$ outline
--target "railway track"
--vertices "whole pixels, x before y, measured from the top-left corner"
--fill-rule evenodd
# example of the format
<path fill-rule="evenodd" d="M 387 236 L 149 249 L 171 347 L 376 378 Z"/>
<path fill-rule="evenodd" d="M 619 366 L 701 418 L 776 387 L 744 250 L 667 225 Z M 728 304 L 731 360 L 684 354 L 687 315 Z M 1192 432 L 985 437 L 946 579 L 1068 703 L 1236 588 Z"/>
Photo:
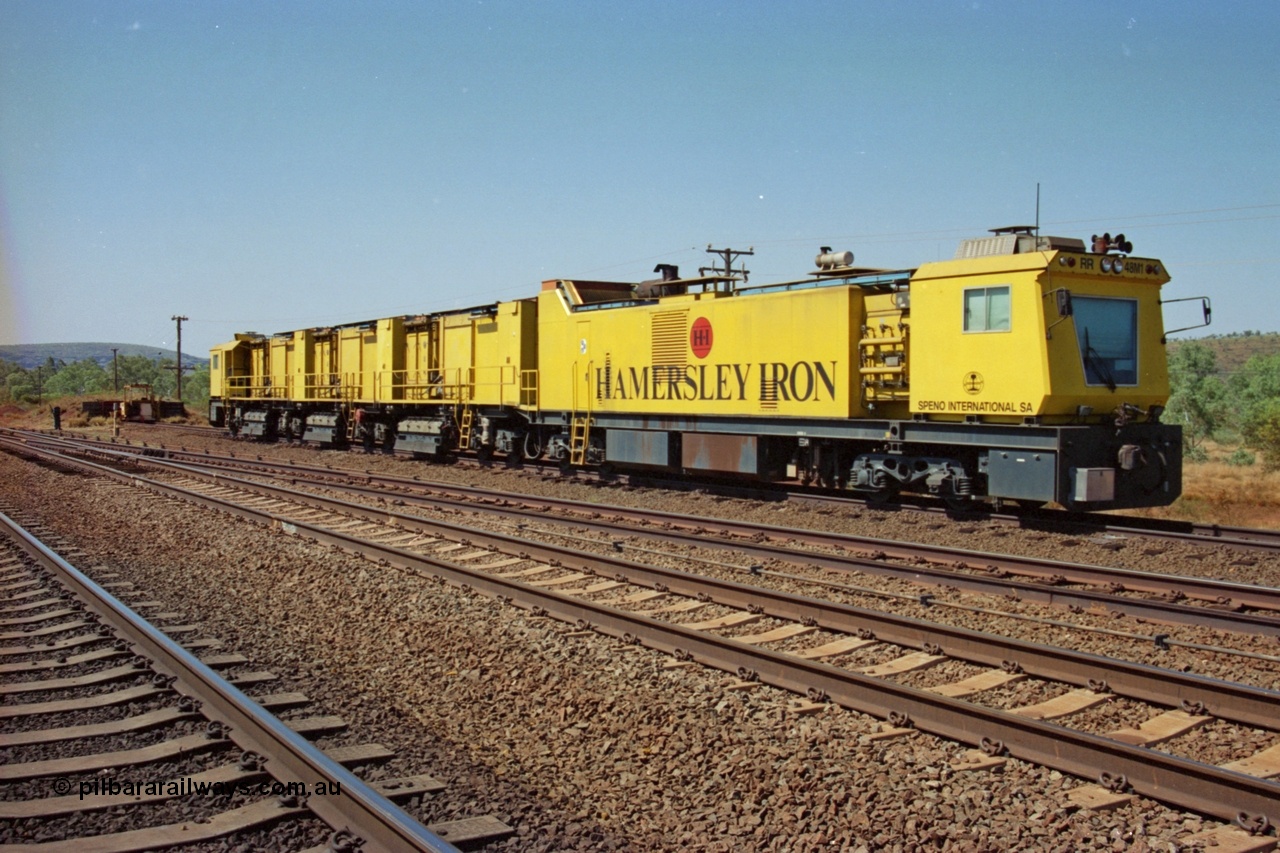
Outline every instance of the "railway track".
<path fill-rule="evenodd" d="M 626 648 L 641 645 L 671 654 L 677 667 L 694 661 L 738 674 L 743 690 L 764 682 L 808 696 L 796 714 L 829 701 L 891 721 L 885 736 L 900 736 L 918 728 L 979 748 L 968 760 L 977 768 L 1016 757 L 1099 781 L 1099 789 L 1081 789 L 1081 799 L 1092 803 L 1137 792 L 1262 832 L 1277 819 L 1280 787 L 1266 778 L 1280 774 L 1276 744 L 1220 768 L 1149 748 L 1213 723 L 1246 726 L 1273 733 L 1280 696 L 1272 691 L 955 629 L 625 559 L 584 553 L 581 547 L 554 546 L 408 516 L 395 511 L 317 497 L 160 461 L 147 461 L 182 479 L 181 485 L 115 473 L 129 483 L 249 517 L 284 532 L 341 547 L 389 566 L 486 594 L 529 611 L 566 620 L 583 632 L 600 632 L 619 639 Z M 1110 701 L 1110 696 L 1150 703 L 1154 711 L 1143 723 L 1101 733 L 1077 731 L 1043 721 L 1071 716 Z M 1035 701 L 1010 708 L 993 708 L 960 699 L 1028 679 L 1053 684 Z M 925 689 L 907 687 L 891 679 L 946 663 L 962 666 L 956 677 Z M 877 648 L 881 661 L 851 670 L 820 662 Z M 89 466 L 112 477 L 102 466 L 63 457 L 61 464 Z"/>
<path fill-rule="evenodd" d="M 1205 625 L 1224 630 L 1280 636 L 1280 589 L 1183 575 L 1170 575 L 1063 561 L 962 550 L 952 548 L 750 523 L 538 497 L 521 497 L 473 487 L 423 483 L 413 479 L 228 456 L 163 450 L 164 459 L 184 466 L 270 477 L 280 482 L 342 488 L 375 500 L 386 500 L 390 491 L 398 502 L 452 510 L 480 508 L 518 523 L 547 523 L 556 516 L 571 527 L 590 529 L 608 536 L 660 537 L 686 545 L 727 550 L 762 562 L 784 561 L 908 579 L 917 583 L 1017 598 L 1070 608 L 1119 613 L 1158 623 Z M 137 458 L 137 453 L 90 444 L 56 445 L 95 453 L 105 460 Z M 1151 640 L 1158 644 L 1169 641 L 1156 632 Z M 141 465 L 153 459 L 144 448 Z"/>
<path fill-rule="evenodd" d="M 874 502 L 848 494 L 807 488 L 766 488 L 731 483 L 673 479 L 644 474 L 623 474 L 602 476 L 595 469 L 575 472 L 574 476 L 584 479 L 682 491 L 698 491 L 757 500 L 795 500 L 836 510 L 847 509 L 905 510 L 965 520 L 994 522 L 1035 530 L 1066 532 L 1084 535 L 1099 534 L 1140 537 L 1173 542 L 1210 543 L 1236 549 L 1280 553 L 1280 530 L 1276 530 L 1105 513 L 1083 513 L 1025 508 L 1011 512 L 981 504 L 957 509 L 935 500 L 903 498 L 901 503 Z M 209 435 L 226 435 L 225 430 L 207 426 L 157 423 L 146 426 L 163 430 Z M 559 472 L 559 465 L 554 463 L 523 462 L 524 467 L 546 473 Z M 481 461 L 470 455 L 462 455 L 456 462 L 486 468 L 490 463 Z"/>
<path fill-rule="evenodd" d="M 198 659 L 191 649 L 208 649 L 216 641 L 187 640 L 187 649 L 168 636 L 190 633 L 195 626 L 156 627 L 106 589 L 129 589 L 126 582 L 95 583 L 6 514 L 0 514 L 0 715 L 3 719 L 0 827 L 7 827 L 0 850 L 63 851 L 133 851 L 230 840 L 261 848 L 323 850 L 441 851 L 457 849 L 442 835 L 461 841 L 500 834 L 505 828 L 489 817 L 425 828 L 390 802 L 439 791 L 444 785 L 425 775 L 365 784 L 346 767 L 387 761 L 391 754 L 378 744 L 351 745 L 322 752 L 306 740 L 343 729 L 342 720 L 324 716 L 299 717 L 283 722 L 270 712 L 308 705 L 305 695 L 281 692 L 250 699 L 244 691 L 275 680 L 271 673 L 242 672 L 229 682 L 214 671 L 245 663 L 240 656 L 213 654 Z"/>

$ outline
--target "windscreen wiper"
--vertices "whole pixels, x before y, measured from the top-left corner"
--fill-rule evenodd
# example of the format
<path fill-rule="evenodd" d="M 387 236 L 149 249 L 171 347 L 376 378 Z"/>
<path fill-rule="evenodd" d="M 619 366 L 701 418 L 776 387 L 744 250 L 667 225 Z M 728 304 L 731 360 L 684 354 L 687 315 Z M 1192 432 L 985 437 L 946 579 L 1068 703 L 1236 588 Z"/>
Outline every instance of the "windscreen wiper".
<path fill-rule="evenodd" d="M 1091 366 L 1111 392 L 1116 391 L 1117 385 L 1112 374 L 1100 355 L 1089 343 L 1089 335 L 1087 326 L 1084 331 L 1084 357 L 1087 365 Z"/>

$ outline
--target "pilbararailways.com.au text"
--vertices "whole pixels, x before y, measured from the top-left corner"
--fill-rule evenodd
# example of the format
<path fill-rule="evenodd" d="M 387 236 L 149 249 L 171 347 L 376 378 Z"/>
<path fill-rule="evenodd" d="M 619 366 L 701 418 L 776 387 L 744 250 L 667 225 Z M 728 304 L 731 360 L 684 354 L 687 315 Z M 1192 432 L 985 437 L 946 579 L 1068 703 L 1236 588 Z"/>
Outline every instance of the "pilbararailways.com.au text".
<path fill-rule="evenodd" d="M 249 782 L 245 781 L 207 781 L 187 777 L 162 781 L 102 777 L 76 782 L 79 798 L 103 796 L 156 797 L 226 796 L 237 794 L 245 796 L 341 796 L 341 781 L 309 783 L 269 780 Z M 59 778 L 53 781 L 54 792 L 64 796 L 72 793 L 73 785 L 69 779 Z"/>

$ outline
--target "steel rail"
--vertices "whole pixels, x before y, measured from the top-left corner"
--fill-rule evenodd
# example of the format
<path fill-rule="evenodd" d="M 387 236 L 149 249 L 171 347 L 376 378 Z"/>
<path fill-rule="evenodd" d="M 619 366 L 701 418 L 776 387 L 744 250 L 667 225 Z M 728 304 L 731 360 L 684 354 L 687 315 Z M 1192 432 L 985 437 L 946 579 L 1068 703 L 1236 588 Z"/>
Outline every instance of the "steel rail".
<path fill-rule="evenodd" d="M 1171 519 L 1048 510 L 1027 510 L 1016 513 L 1001 512 L 983 504 L 957 510 L 923 502 L 908 507 L 913 511 L 1016 524 L 1026 529 L 1081 530 L 1116 533 L 1200 545 L 1222 545 L 1236 549 L 1269 552 L 1280 551 L 1280 531 Z M 899 504 L 879 505 L 857 497 L 781 487 L 710 484 L 684 480 L 664 481 L 645 474 L 631 474 L 627 479 L 638 485 L 655 488 L 698 489 L 712 488 L 725 495 L 764 500 L 781 496 L 798 501 L 835 506 L 850 505 L 878 510 L 900 509 Z M 174 424 L 150 424 L 149 426 L 209 434 L 226 435 L 226 431 L 214 427 Z M 3 430 L 15 434 L 52 435 L 48 430 L 15 430 L 7 428 Z"/>
<path fill-rule="evenodd" d="M 936 505 L 928 495 L 921 495 L 922 503 L 910 505 L 912 510 L 925 512 L 967 516 L 1017 524 L 1029 529 L 1081 529 L 1130 535 L 1195 544 L 1213 544 L 1248 550 L 1280 551 L 1280 531 L 1159 518 L 1039 509 L 1009 513 L 984 504 L 958 510 Z M 833 505 L 850 504 L 861 507 L 886 509 L 891 507 L 877 507 L 873 501 L 851 495 L 809 491 L 789 487 L 784 484 L 779 488 L 716 484 L 711 487 L 728 494 L 750 497 L 786 495 L 790 499 Z M 667 482 L 653 479 L 653 486 L 659 488 L 707 488 L 708 484 L 681 480 Z M 158 427 L 225 434 L 225 430 L 188 425 L 151 424 Z M 642 485 L 652 476 L 642 474 L 630 478 Z"/>
<path fill-rule="evenodd" d="M 1218 545 L 1271 552 L 1280 551 L 1280 532 L 1258 528 L 1247 528 L 1197 522 L 1182 522 L 1136 517 L 1116 516 L 1120 523 L 1106 521 L 1107 515 L 1086 523 L 1098 524 L 1105 531 L 1171 541 Z"/>
<path fill-rule="evenodd" d="M 739 609 L 762 607 L 764 615 L 797 622 L 808 622 L 849 635 L 870 631 L 881 641 L 916 648 L 935 645 L 954 658 L 989 666 L 1016 665 L 1031 675 L 1083 686 L 1102 685 L 1119 695 L 1170 706 L 1201 705 L 1220 718 L 1266 728 L 1280 728 L 1280 692 L 1072 651 L 832 602 L 636 562 L 608 555 L 588 555 L 576 548 L 533 542 L 519 537 L 476 530 L 467 526 L 432 520 L 319 495 L 301 494 L 284 488 L 217 474 L 206 474 L 214 481 L 272 498 L 300 503 L 351 517 L 392 524 L 401 529 L 429 533 L 472 545 L 486 545 L 502 552 L 607 577 L 625 577 L 627 582 L 693 597 L 709 597 L 717 603 Z M 151 461 L 156 466 L 166 466 L 171 463 Z"/>
<path fill-rule="evenodd" d="M 342 790 L 341 795 L 311 793 L 305 806 L 336 831 L 349 826 L 369 835 L 366 849 L 396 853 L 403 851 L 457 851 L 457 848 L 435 835 L 276 718 L 216 673 L 30 534 L 7 515 L 0 513 L 0 524 L 24 552 L 51 571 L 109 625 L 131 641 L 136 652 L 150 658 L 156 671 L 176 678 L 174 689 L 202 701 L 202 714 L 231 728 L 233 740 L 242 748 L 268 757 L 267 771 L 279 782 L 324 781 L 328 790 Z"/>
<path fill-rule="evenodd" d="M 600 523 L 589 516 L 607 516 L 638 521 L 653 517 L 663 520 L 662 537 L 702 547 L 740 552 L 762 560 L 770 559 L 900 578 L 923 584 L 951 587 L 989 595 L 1012 595 L 1046 605 L 1111 610 L 1137 618 L 1269 636 L 1280 636 L 1280 589 L 1180 575 L 1162 575 L 1115 568 L 1087 566 L 1037 558 L 1025 558 L 797 529 L 778 529 L 752 523 L 683 516 L 662 512 L 525 496 L 520 500 L 543 510 L 487 505 L 486 512 L 546 523 L 559 523 L 545 515 L 545 507 L 555 506 L 587 517 L 565 522 L 617 534 L 617 525 Z M 865 557 L 799 551 L 759 542 L 760 538 L 776 540 L 788 539 L 831 548 L 874 547 L 877 557 L 921 558 L 943 568 L 916 564 L 907 567 Z M 1110 593 L 1064 588 L 1056 584 L 1071 582 L 1122 586 L 1124 590 L 1187 598 L 1259 609 L 1266 613 L 1240 613 L 1226 607 L 1199 607 L 1168 601 L 1123 597 Z M 383 476 L 330 469 L 252 462 L 253 467 L 277 471 L 286 478 L 302 474 L 393 483 L 399 487 L 421 489 L 424 484 Z M 123 450 L 79 445 L 80 451 L 155 465 L 163 460 Z M 459 504 L 437 496 L 396 494 L 396 500 L 456 509 Z M 431 486 L 434 490 L 496 500 L 491 491 L 469 487 Z M 220 469 L 224 460 L 210 461 L 198 454 L 185 454 L 189 465 Z M 1053 585 L 1015 580 L 1001 575 L 1006 572 L 1048 580 Z M 714 525 L 722 535 L 736 537 L 725 542 L 708 536 L 706 525 Z M 973 574 L 958 570 L 985 564 L 987 574 Z M 629 533 L 654 537 L 652 529 L 628 528 Z"/>
<path fill-rule="evenodd" d="M 1059 532 L 1117 533 L 1161 540 L 1201 545 L 1224 545 L 1235 549 L 1269 552 L 1280 551 L 1280 531 L 1160 518 L 1048 509 L 1023 509 L 1018 512 L 999 511 L 990 505 L 977 503 L 961 509 L 946 507 L 933 502 L 925 495 L 913 496 L 910 502 L 881 505 L 848 495 L 809 492 L 784 487 L 782 491 L 791 500 L 839 508 L 849 506 L 881 511 L 906 509 L 929 514 L 943 514 L 955 520 L 994 521 L 1033 530 L 1051 530 Z"/>
<path fill-rule="evenodd" d="M 911 648 L 938 647 L 951 657 L 986 666 L 1015 667 L 1037 677 L 1109 691 L 1122 696 L 1168 706 L 1196 706 L 1221 719 L 1269 729 L 1280 729 L 1280 692 L 1245 685 L 966 629 L 635 562 L 614 556 L 585 554 L 579 549 L 527 541 L 517 537 L 419 517 L 232 477 L 217 472 L 193 471 L 176 463 L 147 459 L 147 464 L 275 499 L 293 502 L 354 518 L 391 524 L 400 529 L 431 534 L 470 545 L 486 545 L 500 552 L 629 582 L 692 597 L 707 597 L 719 604 L 740 609 L 760 608 L 764 615 L 817 626 L 846 634 L 872 633 L 877 640 Z M 237 506 L 216 498 L 71 458 L 70 463 L 85 465 L 132 482 L 281 527 L 286 532 L 323 527 L 259 509 Z"/>
<path fill-rule="evenodd" d="M 297 521 L 289 523 L 286 532 L 303 533 L 309 538 L 491 596 L 622 640 L 679 656 L 787 690 L 825 696 L 844 707 L 883 718 L 907 719 L 918 729 L 952 740 L 975 745 L 1084 778 L 1121 778 L 1136 794 L 1226 820 L 1280 820 L 1280 784 L 1191 760 L 979 706 L 701 632 L 458 566 L 444 561 Z M 270 523 L 279 523 L 272 514 L 199 495 L 202 502 Z M 176 493 L 178 488 L 156 483 Z"/>
<path fill-rule="evenodd" d="M 896 559 L 924 558 L 942 565 L 953 565 L 958 561 L 1024 576 L 1100 587 L 1118 583 L 1129 591 L 1165 594 L 1176 591 L 1189 598 L 1230 605 L 1280 612 L 1280 589 L 1192 576 L 1154 574 L 1130 569 L 1089 565 L 1049 559 L 996 554 L 939 546 L 794 528 L 778 528 L 756 523 L 605 505 L 563 499 L 519 496 L 521 502 L 590 515 L 606 514 L 636 520 L 657 519 L 674 530 L 696 530 L 701 538 L 709 526 L 744 539 L 794 540 L 801 543 L 831 547 L 870 548 Z M 365 479 L 369 483 L 380 482 L 404 488 L 429 489 L 484 499 L 497 499 L 497 493 L 481 488 L 438 483 L 426 484 L 416 480 L 362 472 L 231 458 L 234 462 L 279 470 L 282 474 L 313 473 L 318 475 Z M 167 450 L 168 458 L 186 459 L 196 464 L 217 466 L 221 461 L 199 453 Z"/>
<path fill-rule="evenodd" d="M 699 519 L 691 520 L 663 512 L 655 512 L 660 518 L 681 520 L 681 524 L 664 524 L 660 535 L 646 528 L 624 528 L 626 533 L 686 542 L 690 546 L 744 553 L 756 558 L 882 575 L 940 587 L 950 587 L 993 596 L 1013 596 L 1025 601 L 1097 611 L 1115 611 L 1138 619 L 1198 626 L 1220 630 L 1280 637 L 1280 618 L 1266 613 L 1243 613 L 1211 607 L 1195 607 L 1157 599 L 1127 598 L 1085 589 L 1071 589 L 1010 579 L 996 574 L 972 574 L 954 569 L 918 565 L 903 566 L 882 561 L 883 551 L 874 558 L 799 551 L 756 542 L 755 537 L 724 540 L 709 538 Z M 1183 582 L 1210 586 L 1216 590 L 1242 588 L 1280 594 L 1280 590 L 1174 575 L 1151 575 L 1118 569 L 1143 580 L 1144 592 L 1158 592 L 1174 598 L 1183 593 Z M 570 524 L 614 534 L 621 533 L 616 525 L 585 517 L 563 520 L 543 515 L 535 508 L 528 510 L 507 506 L 485 505 L 486 513 L 556 524 Z M 80 446 L 77 451 L 138 465 L 171 466 L 192 475 L 198 473 L 189 466 L 109 448 Z M 584 515 L 643 518 L 649 511 L 629 510 L 625 507 L 602 507 L 574 501 L 540 501 L 529 498 L 537 506 L 571 506 Z M 396 494 L 398 501 L 457 508 L 456 503 L 428 496 L 409 496 Z M 850 548 L 840 539 L 857 539 L 835 534 L 817 534 L 830 539 L 826 547 Z M 960 551 L 958 555 L 995 560 L 1015 560 L 1019 558 Z M 269 485 L 242 480 L 242 488 L 272 489 Z M 327 469 L 303 469 L 303 473 L 331 476 L 335 473 Z M 197 472 L 210 477 L 222 476 L 219 465 L 210 465 L 214 470 Z M 283 490 L 297 500 L 298 492 Z M 200 456 L 194 454 L 196 466 L 201 466 Z M 379 493 L 375 496 L 387 501 L 387 494 Z M 934 552 L 941 552 L 941 548 L 928 546 Z M 281 473 L 292 474 L 286 465 Z M 909 549 L 909 544 L 891 543 Z M 328 498 L 309 496 L 322 502 Z M 775 531 L 774 540 L 783 537 Z"/>

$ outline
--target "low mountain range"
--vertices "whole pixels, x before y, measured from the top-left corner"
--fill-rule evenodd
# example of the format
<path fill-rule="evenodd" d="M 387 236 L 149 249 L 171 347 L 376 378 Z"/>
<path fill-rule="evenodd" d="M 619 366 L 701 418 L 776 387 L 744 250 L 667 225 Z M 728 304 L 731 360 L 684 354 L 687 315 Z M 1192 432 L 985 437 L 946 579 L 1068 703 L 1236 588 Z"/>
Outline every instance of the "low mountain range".
<path fill-rule="evenodd" d="M 175 361 L 178 355 L 174 350 L 133 344 L 92 342 L 88 343 L 59 343 L 12 345 L 0 345 L 0 358 L 18 365 L 25 369 L 32 369 L 46 363 L 50 357 L 68 364 L 90 358 L 103 367 L 109 367 L 113 359 L 112 348 L 116 349 L 120 357 L 141 356 L 151 359 Z M 184 351 L 181 357 L 184 365 L 202 365 L 208 362 L 207 357 L 200 357 Z"/>

